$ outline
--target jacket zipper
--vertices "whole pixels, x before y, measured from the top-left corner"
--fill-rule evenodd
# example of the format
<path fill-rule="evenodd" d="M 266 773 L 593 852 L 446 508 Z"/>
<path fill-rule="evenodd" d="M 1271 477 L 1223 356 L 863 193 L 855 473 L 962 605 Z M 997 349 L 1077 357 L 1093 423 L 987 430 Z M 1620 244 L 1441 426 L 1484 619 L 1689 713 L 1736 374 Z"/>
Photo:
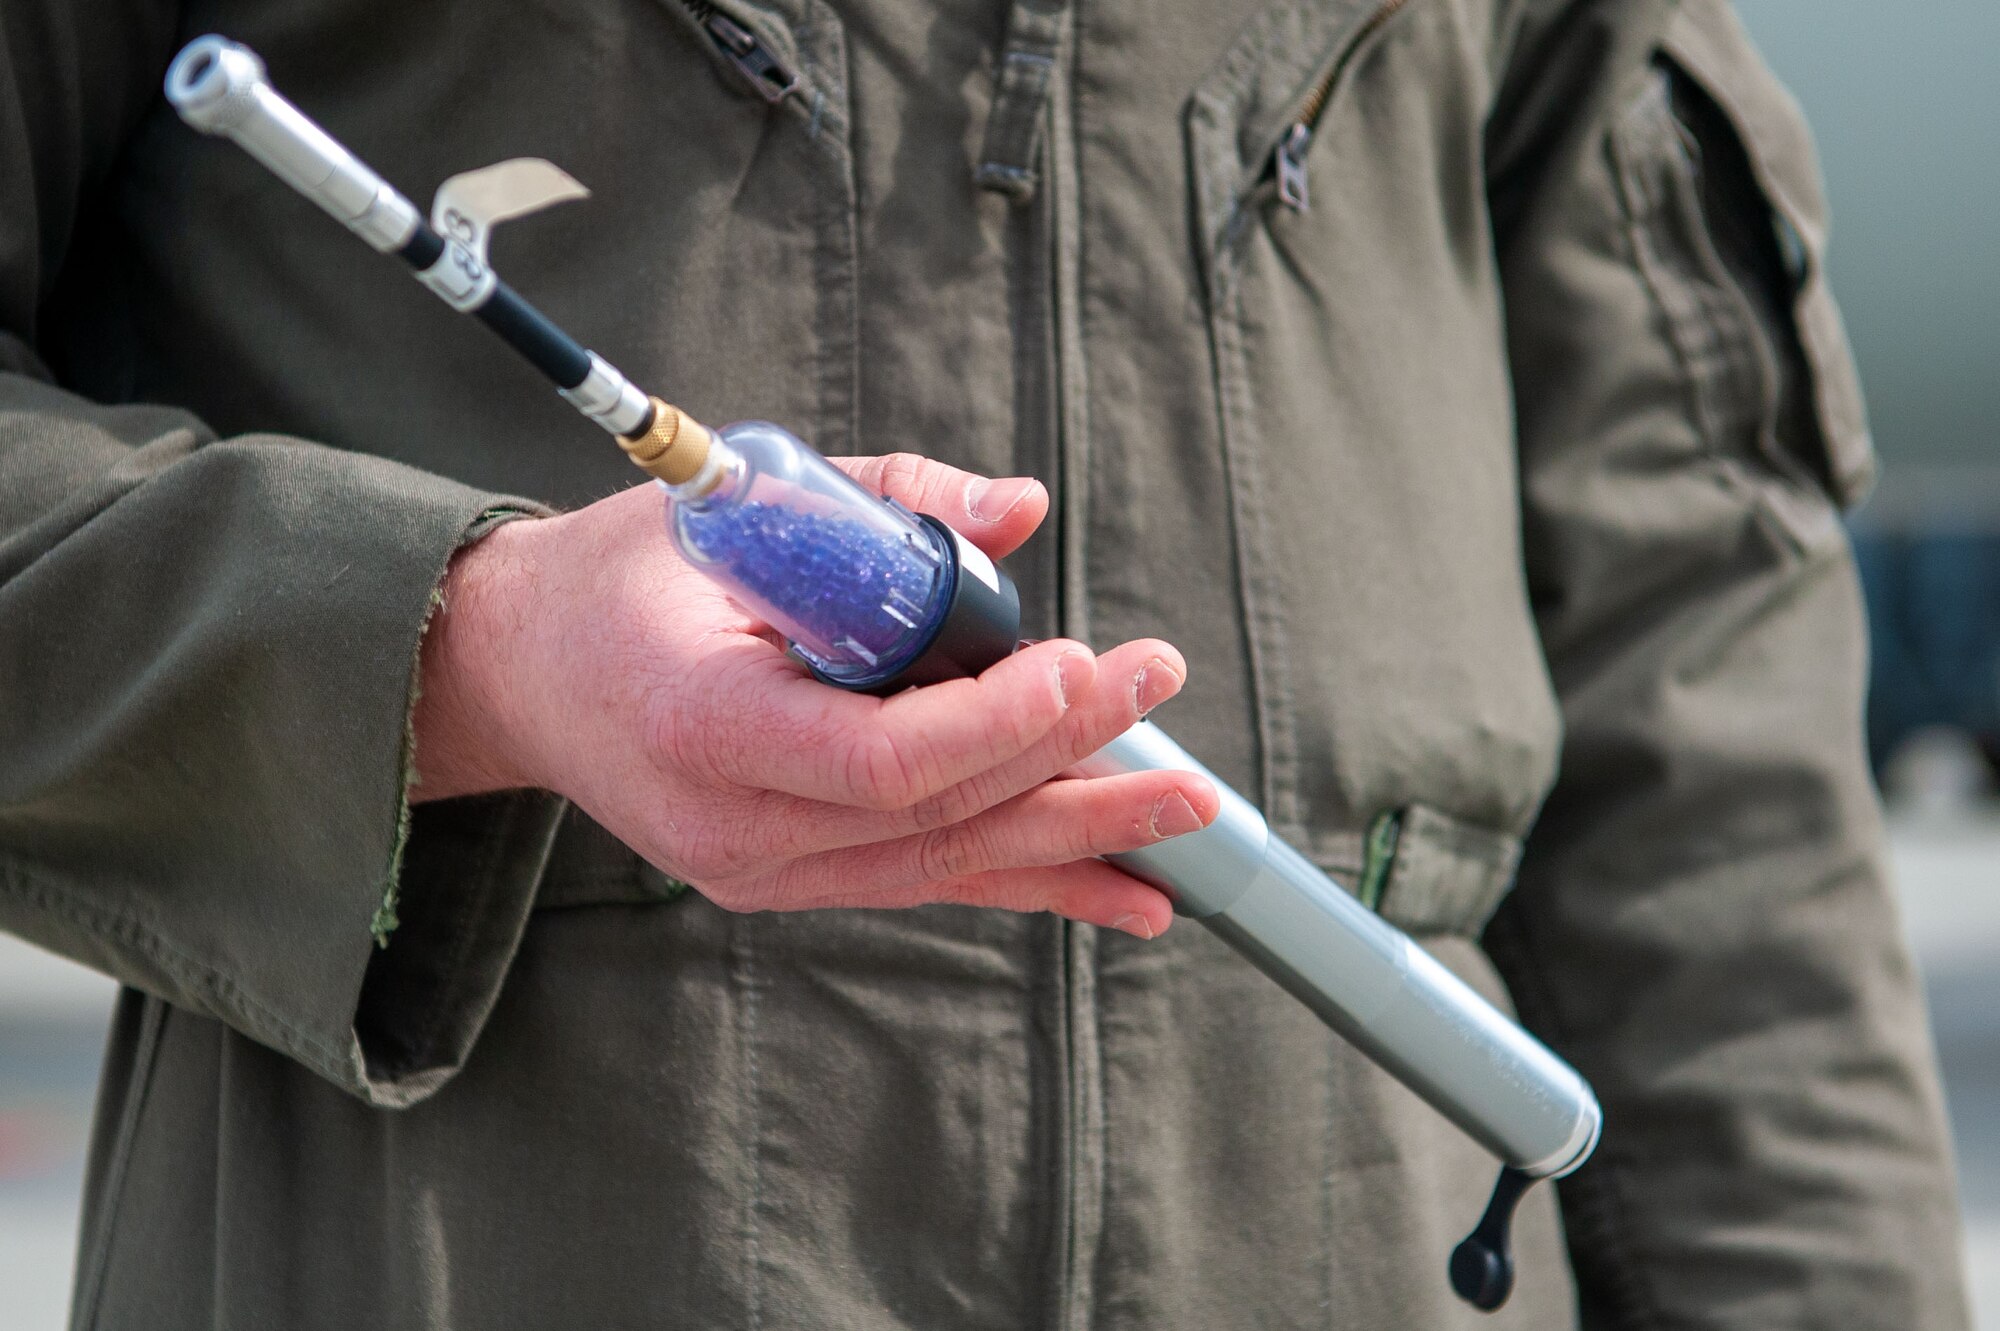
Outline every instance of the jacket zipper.
<path fill-rule="evenodd" d="M 679 0 L 683 7 L 707 33 L 722 54 L 745 75 L 767 103 L 776 104 L 796 90 L 799 79 L 752 32 L 722 12 L 709 0 Z"/>
<path fill-rule="evenodd" d="M 1305 159 L 1321 116 L 1335 88 L 1361 46 L 1404 8 L 1409 0 L 1385 0 L 1357 30 L 1336 59 L 1315 85 L 1273 152 L 1272 170 L 1279 200 L 1295 212 L 1304 212 L 1310 205 L 1309 181 Z"/>

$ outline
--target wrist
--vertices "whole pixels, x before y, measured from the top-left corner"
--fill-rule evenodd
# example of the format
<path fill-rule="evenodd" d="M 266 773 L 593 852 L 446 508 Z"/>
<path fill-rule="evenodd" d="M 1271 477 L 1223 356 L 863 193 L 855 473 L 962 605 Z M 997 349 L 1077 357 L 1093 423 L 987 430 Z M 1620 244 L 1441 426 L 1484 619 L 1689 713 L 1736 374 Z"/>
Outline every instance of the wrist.
<path fill-rule="evenodd" d="M 419 660 L 419 691 L 413 713 L 415 785 L 410 795 L 413 803 L 535 785 L 520 740 L 510 669 L 518 660 L 514 642 L 520 628 L 536 520 L 503 521 L 455 553 L 437 590 L 436 603 L 423 637 Z"/>

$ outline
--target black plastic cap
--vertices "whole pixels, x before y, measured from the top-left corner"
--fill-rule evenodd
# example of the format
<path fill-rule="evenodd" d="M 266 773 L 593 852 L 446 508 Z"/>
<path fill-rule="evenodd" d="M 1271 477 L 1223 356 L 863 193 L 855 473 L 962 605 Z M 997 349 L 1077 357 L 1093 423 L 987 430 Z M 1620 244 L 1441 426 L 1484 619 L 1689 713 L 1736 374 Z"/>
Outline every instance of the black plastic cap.
<path fill-rule="evenodd" d="M 1018 590 L 1010 578 L 987 555 L 934 516 L 915 514 L 917 520 L 936 534 L 947 557 L 948 606 L 927 643 L 903 670 L 888 678 L 855 690 L 885 696 L 907 688 L 977 675 L 1014 652 L 1018 644 L 1021 614 Z M 842 687 L 855 687 L 820 675 L 822 679 Z"/>
<path fill-rule="evenodd" d="M 1010 579 L 988 556 L 940 520 L 929 515 L 918 515 L 920 521 L 940 535 L 951 552 L 951 588 L 949 605 L 931 641 L 909 666 L 880 687 L 885 692 L 957 678 L 975 676 L 1012 653 L 1018 644 L 1021 614 L 1018 590 Z"/>
<path fill-rule="evenodd" d="M 1453 1291 L 1464 1301 L 1481 1311 L 1494 1312 L 1508 1300 L 1514 1284 L 1514 1271 L 1510 1253 L 1493 1249 L 1476 1237 L 1468 1237 L 1454 1249 L 1448 1266 Z"/>

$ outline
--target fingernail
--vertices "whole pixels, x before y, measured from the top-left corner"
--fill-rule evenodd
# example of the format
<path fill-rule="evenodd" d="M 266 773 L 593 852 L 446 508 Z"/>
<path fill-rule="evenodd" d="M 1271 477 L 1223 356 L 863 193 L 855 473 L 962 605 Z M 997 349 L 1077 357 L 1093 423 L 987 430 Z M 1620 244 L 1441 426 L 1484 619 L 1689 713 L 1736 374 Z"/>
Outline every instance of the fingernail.
<path fill-rule="evenodd" d="M 1156 658 L 1143 666 L 1134 679 L 1138 711 L 1143 715 L 1178 692 L 1183 682 L 1182 677 L 1163 661 Z"/>
<path fill-rule="evenodd" d="M 968 510 L 973 518 L 986 522 L 997 522 L 1003 519 L 1033 490 L 1037 483 L 1032 478 L 1005 478 L 975 482 L 967 491 Z"/>
<path fill-rule="evenodd" d="M 1151 940 L 1155 935 L 1149 923 L 1142 914 L 1128 913 L 1117 918 L 1112 924 L 1113 928 L 1145 940 Z"/>
<path fill-rule="evenodd" d="M 1057 660 L 1055 669 L 1058 692 L 1065 710 L 1070 704 L 1072 699 L 1087 685 L 1094 674 L 1094 659 L 1087 652 L 1071 651 L 1063 653 Z"/>
<path fill-rule="evenodd" d="M 1198 830 L 1201 824 L 1198 816 L 1184 796 L 1177 789 L 1161 797 L 1154 807 L 1151 818 L 1151 829 L 1157 838 L 1169 838 Z"/>

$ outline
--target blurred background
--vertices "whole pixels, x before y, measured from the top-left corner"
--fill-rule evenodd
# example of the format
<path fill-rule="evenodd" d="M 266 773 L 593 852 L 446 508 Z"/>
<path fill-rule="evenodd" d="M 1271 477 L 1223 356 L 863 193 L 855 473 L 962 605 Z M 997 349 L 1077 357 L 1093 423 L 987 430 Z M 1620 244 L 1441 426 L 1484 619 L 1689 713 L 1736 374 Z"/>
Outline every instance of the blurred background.
<path fill-rule="evenodd" d="M 1869 741 L 1890 805 L 1899 891 L 1929 995 L 1957 1143 L 1979 1331 L 2000 1331 L 2000 801 L 1994 776 L 2000 755 L 2000 203 L 1999 5 L 1990 0 L 1912 0 L 1896 5 L 1833 5 L 1805 0 L 1738 0 L 1739 9 L 1771 62 L 1804 104 L 1820 146 L 1835 222 L 1829 269 L 1860 363 L 1883 467 L 1878 491 L 1850 522 L 1871 616 L 1874 670 L 1869 700 Z"/>
<path fill-rule="evenodd" d="M 1877 493 L 1851 528 L 1871 608 L 1876 668 L 1869 706 L 1871 743 L 1892 811 L 1894 856 L 1907 925 L 1926 977 L 1955 1127 L 1980 1330 L 2000 1331 L 2000 782 L 2000 400 L 2000 76 L 2000 5 L 1991 0 L 1912 0 L 1896 5 L 1830 5 L 1812 0 L 1738 0 L 1742 14 L 1776 68 L 1803 101 L 1819 138 L 1836 221 L 1830 268 L 1862 367 L 1884 471 Z M 53 1331 L 63 1325 L 90 1104 L 112 988 L 108 982 L 0 935 L 0 1324 L 8 1331 Z"/>

